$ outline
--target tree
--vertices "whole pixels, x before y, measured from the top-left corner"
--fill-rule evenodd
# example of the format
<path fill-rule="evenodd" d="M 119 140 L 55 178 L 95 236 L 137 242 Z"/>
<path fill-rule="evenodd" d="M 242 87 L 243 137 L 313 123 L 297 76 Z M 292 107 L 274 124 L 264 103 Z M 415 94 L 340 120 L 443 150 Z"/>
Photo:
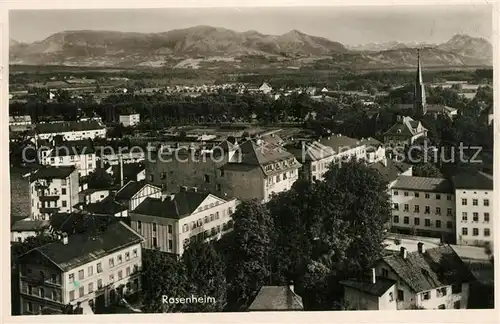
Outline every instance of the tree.
<path fill-rule="evenodd" d="M 163 303 L 163 297 L 172 298 L 181 298 L 187 296 L 189 292 L 187 288 L 188 284 L 185 265 L 180 260 L 163 252 L 155 250 L 143 250 L 143 267 L 141 275 L 142 295 L 143 312 L 150 313 L 156 313 L 177 312 L 185 310 L 186 304 L 174 303 Z"/>
<path fill-rule="evenodd" d="M 431 163 L 419 163 L 413 167 L 413 175 L 419 177 L 441 178 L 443 177 L 443 176 L 440 171 L 436 166 Z"/>
<path fill-rule="evenodd" d="M 230 252 L 230 259 L 228 269 L 228 282 L 229 286 L 228 297 L 228 310 L 235 311 L 244 309 L 269 277 L 270 273 L 269 261 L 271 249 L 271 237 L 273 230 L 273 221 L 266 207 L 255 200 L 241 203 L 233 215 L 234 225 L 233 233 L 234 243 Z"/>
<path fill-rule="evenodd" d="M 215 297 L 216 303 L 195 303 L 186 305 L 187 311 L 196 312 L 213 312 L 222 311 L 226 304 L 227 285 L 225 275 L 225 265 L 221 257 L 211 243 L 205 243 L 197 242 L 189 245 L 182 255 L 182 261 L 186 270 L 186 275 L 190 293 L 196 296 L 206 296 Z"/>
<path fill-rule="evenodd" d="M 88 177 L 88 184 L 89 188 L 96 189 L 106 189 L 112 186 L 114 182 L 113 177 L 109 174 L 102 168 L 97 168 L 94 172 L 90 173 Z"/>

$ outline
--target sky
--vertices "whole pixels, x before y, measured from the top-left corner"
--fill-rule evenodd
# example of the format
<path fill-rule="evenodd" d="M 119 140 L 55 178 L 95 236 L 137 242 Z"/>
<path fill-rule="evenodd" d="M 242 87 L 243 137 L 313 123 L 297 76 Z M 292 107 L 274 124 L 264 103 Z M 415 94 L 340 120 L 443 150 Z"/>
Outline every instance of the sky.
<path fill-rule="evenodd" d="M 368 7 L 314 7 L 248 8 L 187 8 L 88 10 L 15 10 L 9 12 L 9 22 L 10 38 L 18 41 L 27 42 L 39 41 L 55 33 L 68 30 L 108 30 L 128 32 L 159 32 L 202 25 L 227 28 L 237 31 L 255 30 L 261 33 L 277 35 L 295 29 L 307 34 L 324 37 L 348 45 L 395 41 L 440 43 L 446 41 L 456 34 L 466 34 L 477 37 L 483 37 L 491 41 L 492 27 L 491 7 L 487 5 L 456 5 L 450 6 L 416 6 Z"/>

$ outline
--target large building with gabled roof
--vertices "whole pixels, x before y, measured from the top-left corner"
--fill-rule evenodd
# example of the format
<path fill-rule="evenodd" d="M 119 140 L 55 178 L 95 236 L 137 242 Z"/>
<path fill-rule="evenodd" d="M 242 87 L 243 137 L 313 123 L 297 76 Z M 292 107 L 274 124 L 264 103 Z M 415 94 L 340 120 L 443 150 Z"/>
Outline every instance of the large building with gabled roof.
<path fill-rule="evenodd" d="M 142 263 L 141 243 L 144 239 L 129 227 L 121 222 L 113 222 L 100 231 L 86 231 L 73 234 L 62 234 L 59 241 L 40 246 L 19 257 L 21 315 L 34 315 L 44 313 L 60 313 L 68 306 L 89 309 L 98 312 L 120 297 L 140 291 L 140 271 Z"/>
<path fill-rule="evenodd" d="M 427 129 L 423 126 L 421 122 L 407 116 L 398 116 L 396 123 L 388 130 L 384 134 L 384 143 L 392 147 L 399 147 L 403 148 L 413 144 L 417 139 L 427 136 Z"/>

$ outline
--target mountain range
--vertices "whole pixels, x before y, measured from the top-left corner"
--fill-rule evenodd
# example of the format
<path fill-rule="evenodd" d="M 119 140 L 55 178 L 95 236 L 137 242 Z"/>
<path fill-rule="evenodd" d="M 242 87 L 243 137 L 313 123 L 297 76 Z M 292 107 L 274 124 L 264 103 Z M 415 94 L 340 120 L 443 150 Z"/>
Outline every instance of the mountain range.
<path fill-rule="evenodd" d="M 137 66 L 197 67 L 203 63 L 215 65 L 232 62 L 232 68 L 244 68 L 249 61 L 255 66 L 255 57 L 260 59 L 257 65 L 299 68 L 313 64 L 318 61 L 347 65 L 351 62 L 358 67 L 400 67 L 414 66 L 416 61 L 415 47 L 422 47 L 422 64 L 437 66 L 465 66 L 492 65 L 492 46 L 487 40 L 466 35 L 456 35 L 444 44 L 405 44 L 396 42 L 349 47 L 342 44 L 325 38 L 308 35 L 296 30 L 280 35 L 266 35 L 255 31 L 237 32 L 229 29 L 206 26 L 197 26 L 189 28 L 173 30 L 161 33 L 141 33 L 87 30 L 57 32 L 43 40 L 27 44 L 10 39 L 10 64 L 41 65 L 70 65 L 132 67 Z"/>

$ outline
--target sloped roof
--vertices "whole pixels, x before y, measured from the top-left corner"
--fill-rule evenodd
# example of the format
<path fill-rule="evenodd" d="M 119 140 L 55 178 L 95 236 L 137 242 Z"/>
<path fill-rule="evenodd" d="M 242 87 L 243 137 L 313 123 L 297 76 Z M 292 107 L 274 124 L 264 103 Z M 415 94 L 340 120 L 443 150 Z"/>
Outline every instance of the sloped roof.
<path fill-rule="evenodd" d="M 92 140 L 88 139 L 83 139 L 85 140 L 66 141 L 62 143 L 56 145 L 54 149 L 51 153 L 51 156 L 55 157 L 76 155 L 91 154 L 95 153 L 95 149 Z"/>
<path fill-rule="evenodd" d="M 404 116 L 406 117 L 402 117 L 402 119 L 397 121 L 384 135 L 405 135 L 412 136 L 416 134 L 417 134 L 417 128 L 420 124 L 420 122 L 414 120 L 410 117 Z"/>
<path fill-rule="evenodd" d="M 386 181 L 391 182 L 397 179 L 399 175 L 409 170 L 412 166 L 409 164 L 402 162 L 397 162 L 387 158 L 387 167 L 381 162 L 373 163 L 368 166 L 376 170 L 377 170 Z"/>
<path fill-rule="evenodd" d="M 493 190 L 493 176 L 483 172 L 478 172 L 473 174 L 465 173 L 457 175 L 452 178 L 452 182 L 455 189 L 468 189 L 489 190 Z"/>
<path fill-rule="evenodd" d="M 440 287 L 458 283 L 470 282 L 475 279 L 464 263 L 456 253 L 451 246 L 446 245 L 426 250 L 424 253 L 414 252 L 409 252 L 405 260 L 399 252 L 395 252 L 382 258 L 411 289 L 415 292 L 419 292 L 431 290 Z"/>
<path fill-rule="evenodd" d="M 82 122 L 74 121 L 69 121 L 53 123 L 49 123 L 37 124 L 35 128 L 38 133 L 43 134 L 60 133 L 78 131 L 83 131 L 98 130 L 106 127 L 99 122 L 94 120 Z"/>
<path fill-rule="evenodd" d="M 198 192 L 187 191 L 183 192 L 179 192 L 172 196 L 167 196 L 164 200 L 156 198 L 147 198 L 131 212 L 133 213 L 158 217 L 177 219 L 181 219 L 194 213 L 200 205 L 210 194 L 205 192 Z"/>
<path fill-rule="evenodd" d="M 341 135 L 333 135 L 326 138 L 322 138 L 317 141 L 321 144 L 327 146 L 331 148 L 338 154 L 350 149 L 364 145 L 361 141 L 356 139 Z"/>
<path fill-rule="evenodd" d="M 335 151 L 329 146 L 324 145 L 317 141 L 311 142 L 306 142 L 303 146 L 301 142 L 294 145 L 287 146 L 286 149 L 295 156 L 297 160 L 304 162 L 305 161 L 316 161 L 324 159 L 331 156 L 335 155 Z"/>
<path fill-rule="evenodd" d="M 138 181 L 130 181 L 126 184 L 120 189 L 116 192 L 115 197 L 116 200 L 129 200 L 143 188 L 147 185 L 148 185 L 145 180 L 137 182 Z M 158 190 L 162 190 L 159 187 Z"/>
<path fill-rule="evenodd" d="M 452 184 L 448 179 L 440 178 L 421 177 L 409 176 L 405 176 L 399 175 L 395 184 L 391 187 L 394 189 L 406 189 L 411 190 L 432 192 L 445 193 L 452 193 L 453 191 Z"/>
<path fill-rule="evenodd" d="M 121 222 L 117 222 L 110 225 L 100 233 L 95 233 L 91 234 L 85 233 L 69 235 L 67 244 L 60 242 L 54 242 L 31 250 L 20 258 L 20 262 L 28 262 L 31 256 L 36 253 L 46 258 L 57 266 L 63 271 L 69 271 L 75 268 L 90 262 L 95 261 L 120 249 L 142 242 L 143 238 L 129 227 Z"/>
<path fill-rule="evenodd" d="M 75 170 L 75 166 L 61 166 L 57 167 L 42 167 L 36 170 L 31 174 L 30 179 L 30 183 L 40 179 L 44 179 L 48 180 L 55 179 L 65 179 L 71 175 Z"/>
<path fill-rule="evenodd" d="M 381 277 L 376 277 L 375 284 L 367 280 L 360 280 L 352 279 L 341 281 L 339 283 L 343 285 L 371 295 L 379 297 L 383 295 L 389 289 L 396 284 L 396 281 L 387 278 Z"/>
<path fill-rule="evenodd" d="M 249 307 L 248 311 L 301 311 L 305 308 L 303 308 L 302 298 L 296 294 L 287 286 L 263 286 L 259 291 L 257 295 Z"/>
<path fill-rule="evenodd" d="M 101 215 L 114 215 L 118 213 L 123 212 L 127 210 L 127 206 L 123 205 L 116 201 L 109 196 L 101 201 L 95 203 L 91 203 L 84 206 L 85 211 Z"/>
<path fill-rule="evenodd" d="M 37 231 L 42 230 L 49 227 L 49 221 L 43 220 L 37 220 L 24 219 L 17 221 L 11 225 L 11 230 L 12 232 L 33 231 Z"/>

